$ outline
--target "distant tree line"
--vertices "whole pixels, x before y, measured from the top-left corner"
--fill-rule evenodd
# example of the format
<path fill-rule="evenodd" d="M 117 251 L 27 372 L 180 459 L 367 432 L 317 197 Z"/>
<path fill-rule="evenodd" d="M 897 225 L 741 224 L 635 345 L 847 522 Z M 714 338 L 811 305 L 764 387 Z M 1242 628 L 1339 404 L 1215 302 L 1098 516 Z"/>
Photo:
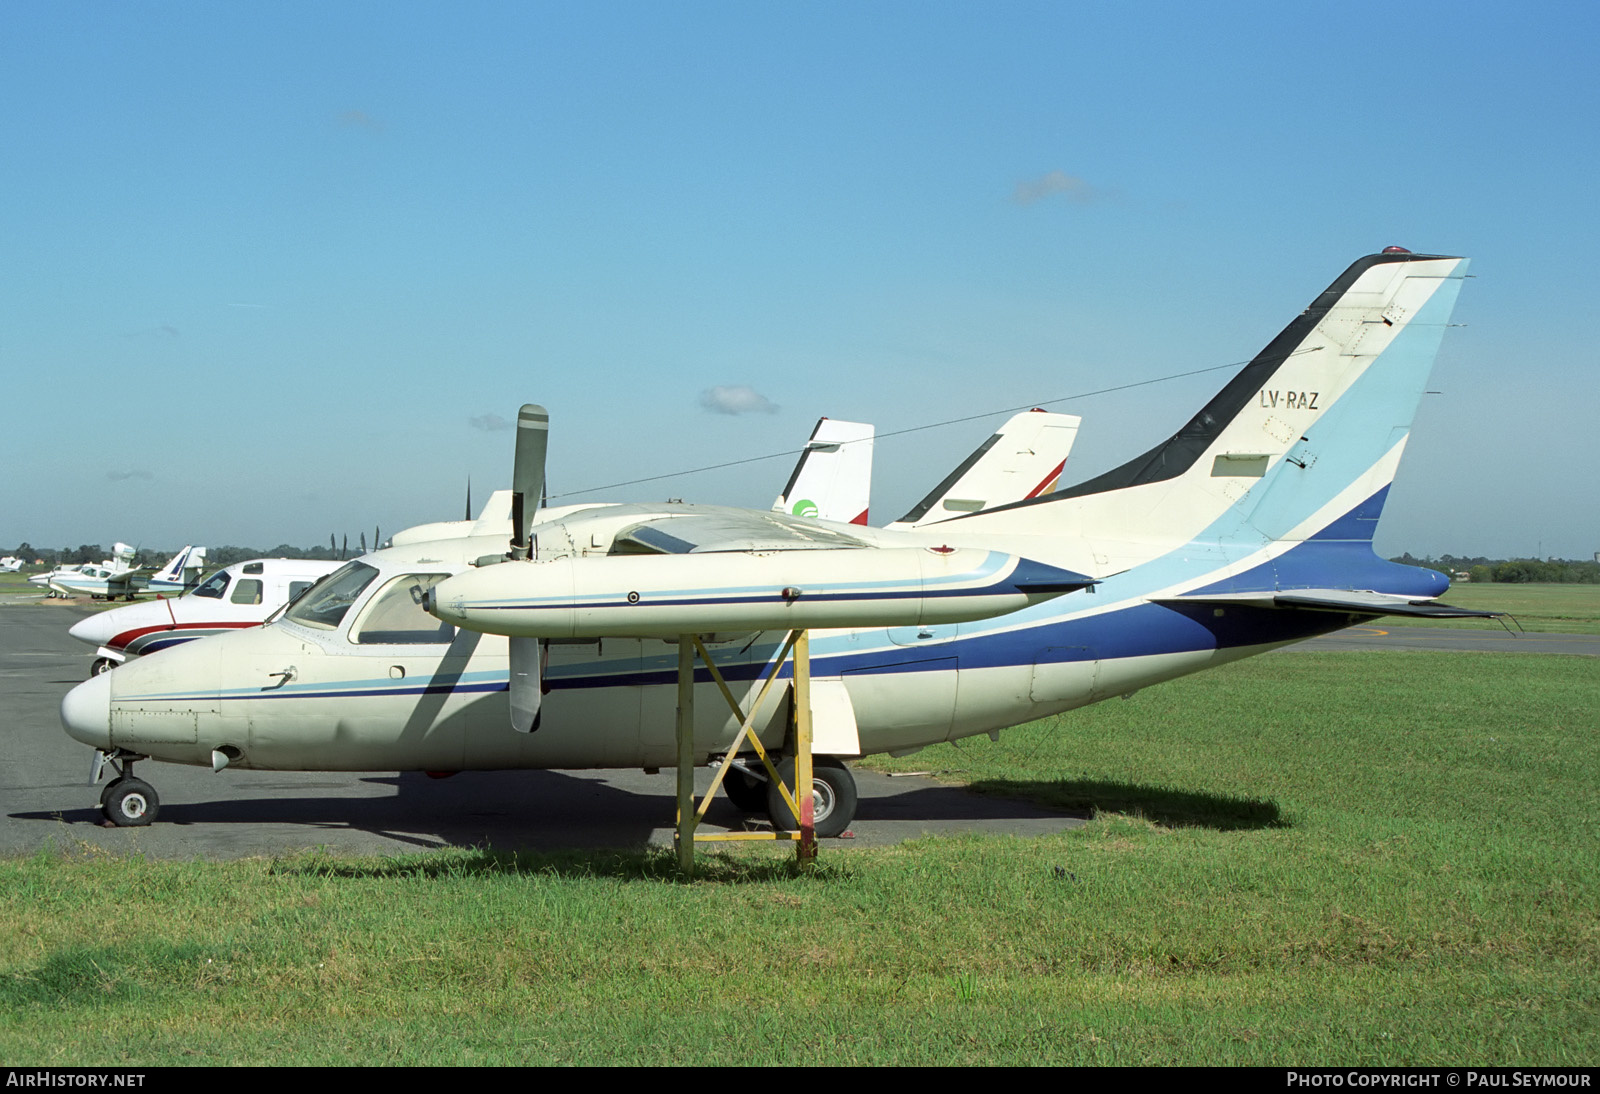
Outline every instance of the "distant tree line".
<path fill-rule="evenodd" d="M 1460 557 L 1446 554 L 1435 558 L 1417 558 L 1407 553 L 1391 561 L 1435 569 L 1449 576 L 1466 572 L 1473 583 L 1600 583 L 1600 562 L 1550 559 L 1543 560 L 1527 559 L 1496 560 L 1483 557 Z"/>

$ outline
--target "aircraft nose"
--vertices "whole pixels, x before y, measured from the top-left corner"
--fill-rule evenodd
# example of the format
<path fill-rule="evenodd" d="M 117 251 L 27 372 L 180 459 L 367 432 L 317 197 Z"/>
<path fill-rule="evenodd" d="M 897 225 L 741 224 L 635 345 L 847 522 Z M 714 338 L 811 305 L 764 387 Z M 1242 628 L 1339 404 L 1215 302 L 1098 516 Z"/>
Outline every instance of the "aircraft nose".
<path fill-rule="evenodd" d="M 97 646 L 105 644 L 113 634 L 104 621 L 103 614 L 88 616 L 73 625 L 68 632 L 70 636 L 86 643 Z"/>
<path fill-rule="evenodd" d="M 110 748 L 110 673 L 103 673 L 75 686 L 62 700 L 60 715 L 67 734 L 76 740 L 97 748 Z"/>

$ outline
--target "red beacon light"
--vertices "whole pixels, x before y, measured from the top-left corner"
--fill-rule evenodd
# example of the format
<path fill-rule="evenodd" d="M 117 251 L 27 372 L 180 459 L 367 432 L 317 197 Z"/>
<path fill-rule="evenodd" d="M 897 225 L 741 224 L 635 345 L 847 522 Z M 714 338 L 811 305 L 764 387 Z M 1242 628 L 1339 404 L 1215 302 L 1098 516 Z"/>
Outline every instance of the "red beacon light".
<path fill-rule="evenodd" d="M 1391 245 L 1384 248 L 1381 253 L 1386 254 L 1409 254 L 1413 253 L 1409 249 L 1395 245 Z"/>

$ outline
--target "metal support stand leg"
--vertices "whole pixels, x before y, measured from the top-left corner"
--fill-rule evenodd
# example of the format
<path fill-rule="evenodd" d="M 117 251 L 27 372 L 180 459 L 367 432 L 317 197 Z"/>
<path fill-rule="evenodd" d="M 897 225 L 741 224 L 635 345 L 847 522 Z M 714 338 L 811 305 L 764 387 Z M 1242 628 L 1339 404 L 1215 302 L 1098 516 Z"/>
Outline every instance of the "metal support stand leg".
<path fill-rule="evenodd" d="M 803 869 L 814 865 L 817 851 L 814 820 L 812 737 L 812 722 L 810 696 L 809 632 L 802 630 L 796 634 L 793 657 L 793 700 L 791 707 L 794 719 L 795 763 L 795 780 L 794 797 L 799 808 L 796 815 L 800 826 L 800 838 L 797 849 L 797 860 Z"/>
<path fill-rule="evenodd" d="M 677 797 L 678 801 L 676 841 L 680 869 L 688 876 L 693 874 L 694 832 L 698 819 L 694 809 L 693 792 L 694 769 L 693 742 L 694 716 L 694 661 L 696 653 L 696 641 L 693 635 L 680 635 L 679 642 L 677 717 Z"/>

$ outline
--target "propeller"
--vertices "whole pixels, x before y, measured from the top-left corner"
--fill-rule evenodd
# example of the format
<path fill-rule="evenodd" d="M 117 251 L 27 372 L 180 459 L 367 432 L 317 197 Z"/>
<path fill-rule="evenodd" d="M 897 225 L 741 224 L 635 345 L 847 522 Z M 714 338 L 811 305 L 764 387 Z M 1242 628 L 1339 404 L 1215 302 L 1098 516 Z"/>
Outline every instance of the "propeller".
<path fill-rule="evenodd" d="M 512 504 L 513 538 L 511 544 L 512 559 L 524 560 L 530 557 L 530 530 L 542 499 L 549 426 L 549 416 L 545 408 L 535 404 L 524 404 L 519 410 L 512 482 L 513 495 Z"/>
<path fill-rule="evenodd" d="M 548 411 L 538 404 L 525 404 L 519 410 L 512 480 L 512 538 L 509 557 L 515 562 L 532 558 L 531 530 L 543 496 L 549 425 Z M 541 678 L 541 647 L 538 638 L 510 637 L 509 645 L 511 727 L 518 732 L 531 733 L 538 728 L 542 695 Z"/>

